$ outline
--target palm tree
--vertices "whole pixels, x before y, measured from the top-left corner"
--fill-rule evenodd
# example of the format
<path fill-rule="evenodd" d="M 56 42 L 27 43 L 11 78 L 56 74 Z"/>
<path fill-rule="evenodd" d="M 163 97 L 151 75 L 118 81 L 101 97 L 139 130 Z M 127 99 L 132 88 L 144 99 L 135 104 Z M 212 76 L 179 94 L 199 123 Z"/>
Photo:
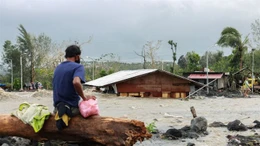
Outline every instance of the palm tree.
<path fill-rule="evenodd" d="M 233 54 L 234 52 L 234 58 L 238 58 L 239 58 L 240 62 L 240 69 L 244 68 L 243 67 L 243 60 L 244 54 L 247 49 L 247 46 L 246 46 L 249 40 L 247 35 L 244 40 L 242 40 L 241 35 L 235 28 L 230 27 L 225 27 L 221 33 L 221 36 L 218 41 L 217 44 L 222 47 L 230 47 L 234 49 Z M 236 61 L 234 59 L 232 60 Z"/>
<path fill-rule="evenodd" d="M 27 33 L 26 29 L 20 24 L 18 28 L 18 29 L 20 32 L 20 36 L 18 36 L 19 48 L 20 46 L 21 51 L 21 55 L 26 52 L 30 54 L 27 55 L 31 58 L 29 59 L 30 61 L 30 65 L 31 71 L 30 69 L 31 74 L 30 78 L 31 82 L 33 82 L 35 77 L 34 64 L 34 46 L 33 48 L 31 37 L 29 33 Z"/>
<path fill-rule="evenodd" d="M 171 45 L 171 49 L 173 54 L 173 62 L 172 73 L 174 73 L 174 66 L 176 59 L 176 53 L 177 47 L 177 43 L 174 43 L 173 40 L 169 40 L 168 43 L 169 44 Z M 173 45 L 175 49 L 174 51 L 173 49 Z"/>

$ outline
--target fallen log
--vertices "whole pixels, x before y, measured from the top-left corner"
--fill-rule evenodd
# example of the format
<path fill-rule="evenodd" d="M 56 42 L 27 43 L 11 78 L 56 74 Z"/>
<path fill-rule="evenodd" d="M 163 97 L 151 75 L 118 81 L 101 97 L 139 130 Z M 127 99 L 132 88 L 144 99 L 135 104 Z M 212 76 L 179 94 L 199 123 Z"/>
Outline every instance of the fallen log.
<path fill-rule="evenodd" d="M 80 142 L 85 144 L 92 145 L 122 146 L 123 145 L 130 146 L 134 144 L 138 141 L 142 141 L 151 137 L 151 134 L 147 131 L 145 126 L 143 122 L 135 120 L 131 120 L 127 119 L 106 117 L 97 116 L 93 116 L 86 119 L 80 116 L 74 117 L 69 122 L 69 127 L 67 127 L 61 131 L 58 131 L 53 115 L 45 122 L 43 128 L 36 134 L 33 129 L 30 125 L 24 123 L 19 119 L 13 116 L 9 115 L 0 115 L 0 136 L 16 136 L 40 141 L 51 140 L 74 141 Z"/>

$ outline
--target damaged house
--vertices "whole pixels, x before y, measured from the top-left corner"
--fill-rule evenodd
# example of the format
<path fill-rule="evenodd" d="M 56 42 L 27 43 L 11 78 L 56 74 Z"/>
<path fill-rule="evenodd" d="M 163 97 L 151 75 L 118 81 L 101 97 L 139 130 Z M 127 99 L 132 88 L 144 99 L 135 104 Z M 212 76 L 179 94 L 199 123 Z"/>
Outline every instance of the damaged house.
<path fill-rule="evenodd" d="M 210 83 L 209 86 L 216 90 L 221 89 L 227 88 L 228 84 L 228 81 L 229 73 L 217 72 L 208 72 L 208 76 L 206 72 L 201 71 L 197 71 L 197 72 L 184 73 L 184 77 L 186 77 L 197 82 L 199 82 L 205 84 L 207 83 L 207 78 L 209 83 Z"/>
<path fill-rule="evenodd" d="M 102 90 L 102 91 L 110 93 L 114 93 L 120 96 L 146 97 L 152 97 L 175 98 L 185 98 L 196 89 L 204 85 L 200 83 L 181 76 L 176 75 L 168 72 L 156 69 L 142 69 L 138 70 L 125 70 L 114 73 L 97 79 L 92 81 L 90 81 L 84 84 L 86 86 L 90 86 L 95 87 Z"/>

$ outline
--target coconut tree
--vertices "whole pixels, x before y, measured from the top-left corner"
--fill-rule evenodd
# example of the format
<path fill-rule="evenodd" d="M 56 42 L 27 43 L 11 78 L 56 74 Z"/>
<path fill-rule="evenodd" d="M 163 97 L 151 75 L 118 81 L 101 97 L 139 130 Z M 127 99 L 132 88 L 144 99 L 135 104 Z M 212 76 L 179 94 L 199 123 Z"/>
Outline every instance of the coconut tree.
<path fill-rule="evenodd" d="M 239 65 L 241 70 L 243 67 L 243 59 L 245 52 L 247 49 L 247 45 L 249 40 L 247 35 L 243 41 L 241 35 L 235 28 L 230 27 L 226 27 L 226 29 L 225 27 L 221 33 L 221 36 L 218 41 L 217 44 L 222 47 L 230 47 L 234 49 L 233 51 L 234 55 L 233 62 L 237 61 L 235 59 L 235 58 L 239 58 Z"/>
<path fill-rule="evenodd" d="M 21 55 L 26 52 L 28 55 L 30 62 L 30 76 L 31 74 L 30 78 L 31 82 L 33 82 L 35 77 L 34 64 L 34 48 L 32 42 L 32 38 L 31 36 L 26 30 L 23 26 L 24 25 L 19 25 L 18 29 L 20 33 L 20 36 L 18 36 L 18 41 L 19 47 L 21 51 Z M 25 57 L 27 56 L 23 56 L 23 58 Z"/>

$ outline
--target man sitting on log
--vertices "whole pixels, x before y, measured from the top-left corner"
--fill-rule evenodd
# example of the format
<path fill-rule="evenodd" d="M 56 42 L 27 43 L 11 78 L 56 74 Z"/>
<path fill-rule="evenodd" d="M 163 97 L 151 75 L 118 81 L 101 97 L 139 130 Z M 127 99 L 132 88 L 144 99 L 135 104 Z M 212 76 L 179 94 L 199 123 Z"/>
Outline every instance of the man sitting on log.
<path fill-rule="evenodd" d="M 65 127 L 68 126 L 68 120 L 72 117 L 80 114 L 78 104 L 80 100 L 81 97 L 83 101 L 84 100 L 95 99 L 97 97 L 93 96 L 84 95 L 83 88 L 81 84 L 85 82 L 85 73 L 83 65 L 80 64 L 80 59 L 81 51 L 79 47 L 80 46 L 72 45 L 65 50 L 65 55 L 66 61 L 63 62 L 59 64 L 56 68 L 54 72 L 53 83 L 53 97 L 54 105 L 55 109 L 54 109 L 56 124 L 57 128 L 60 130 Z"/>

